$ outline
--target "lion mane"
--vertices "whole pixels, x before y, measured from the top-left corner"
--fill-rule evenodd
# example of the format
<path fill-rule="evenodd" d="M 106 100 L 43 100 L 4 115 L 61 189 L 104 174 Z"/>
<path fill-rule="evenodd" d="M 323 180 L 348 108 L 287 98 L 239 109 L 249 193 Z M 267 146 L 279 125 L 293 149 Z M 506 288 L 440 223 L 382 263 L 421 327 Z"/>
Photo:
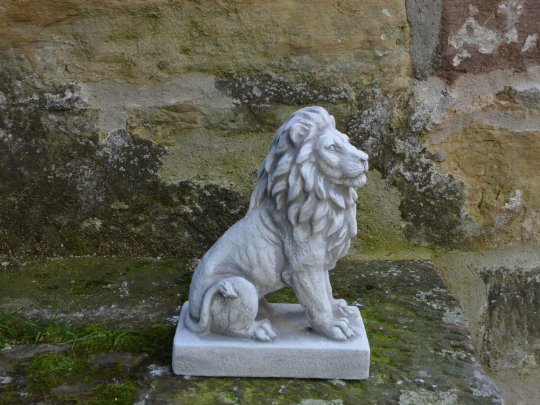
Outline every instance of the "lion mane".
<path fill-rule="evenodd" d="M 335 120 L 322 107 L 309 107 L 300 110 L 290 116 L 274 135 L 269 153 L 258 170 L 258 182 L 252 194 L 248 213 L 268 201 L 278 215 L 282 215 L 291 224 L 293 229 L 298 225 L 309 225 L 311 237 L 322 234 L 326 242 L 325 270 L 333 269 L 338 259 L 347 255 L 351 238 L 357 234 L 356 209 L 356 200 L 358 196 L 355 188 L 341 185 L 334 185 L 318 170 L 315 149 L 318 138 L 327 128 L 335 128 Z M 301 128 L 299 136 L 297 128 Z M 290 130 L 296 126 L 295 131 Z"/>

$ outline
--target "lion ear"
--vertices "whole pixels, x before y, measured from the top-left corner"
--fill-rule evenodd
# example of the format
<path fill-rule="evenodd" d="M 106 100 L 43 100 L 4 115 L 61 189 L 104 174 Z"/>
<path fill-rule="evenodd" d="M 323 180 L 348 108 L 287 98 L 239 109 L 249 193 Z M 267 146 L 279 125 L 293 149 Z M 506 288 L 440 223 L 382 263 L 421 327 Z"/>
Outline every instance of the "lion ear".
<path fill-rule="evenodd" d="M 291 141 L 292 141 L 295 146 L 299 146 L 297 145 L 307 136 L 309 132 L 309 128 L 303 124 L 297 123 L 292 126 L 289 131 Z"/>

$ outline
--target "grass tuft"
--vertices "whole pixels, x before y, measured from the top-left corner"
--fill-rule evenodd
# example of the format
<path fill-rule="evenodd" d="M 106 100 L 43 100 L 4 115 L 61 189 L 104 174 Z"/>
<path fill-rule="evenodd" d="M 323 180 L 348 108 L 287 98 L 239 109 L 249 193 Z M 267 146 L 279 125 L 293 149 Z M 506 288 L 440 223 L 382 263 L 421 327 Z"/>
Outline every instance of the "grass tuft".
<path fill-rule="evenodd" d="M 40 316 L 35 319 L 17 317 L 15 313 L 4 315 L 0 314 L 0 347 L 26 344 L 49 343 L 64 344 L 73 343 L 80 353 L 122 351 L 127 351 L 133 353 L 138 353 L 144 351 L 151 353 L 169 355 L 168 351 L 164 349 L 172 345 L 171 331 L 165 327 L 159 326 L 130 328 L 125 325 L 106 326 L 98 324 L 89 324 L 77 326 L 73 326 L 69 320 L 60 319 L 60 307 L 63 302 L 55 299 L 50 310 L 46 310 L 37 304 L 33 304 L 40 312 Z"/>
<path fill-rule="evenodd" d="M 74 340 L 76 337 L 72 330 L 72 326 L 69 320 L 64 320 L 60 318 L 60 307 L 63 302 L 56 299 L 56 296 L 49 312 L 36 303 L 31 304 L 39 310 L 40 316 L 34 320 L 27 317 L 21 318 L 15 315 L 18 311 L 5 315 L 0 314 L 0 344 L 5 345 L 29 344 L 46 343 L 66 343 Z"/>
<path fill-rule="evenodd" d="M 35 341 L 27 343 L 62 343 L 75 338 L 75 334 L 71 331 L 72 327 L 69 320 L 63 320 L 59 317 L 62 301 L 58 301 L 55 296 L 50 313 L 37 304 L 32 304 L 40 310 L 41 316 L 36 322 L 28 318 L 23 322 L 23 328 L 26 332 L 23 336 L 28 338 L 35 335 L 34 340 Z"/>
<path fill-rule="evenodd" d="M 0 315 L 0 347 L 7 345 L 9 341 L 13 339 L 16 334 L 16 330 L 13 326 L 14 321 L 18 318 L 14 314 Z"/>

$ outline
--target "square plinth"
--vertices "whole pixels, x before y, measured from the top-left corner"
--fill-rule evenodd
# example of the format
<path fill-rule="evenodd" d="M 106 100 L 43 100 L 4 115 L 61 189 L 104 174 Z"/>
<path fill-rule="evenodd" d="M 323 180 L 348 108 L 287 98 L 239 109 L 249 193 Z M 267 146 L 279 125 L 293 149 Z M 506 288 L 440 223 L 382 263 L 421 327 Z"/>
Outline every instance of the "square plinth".
<path fill-rule="evenodd" d="M 354 314 L 349 317 L 350 326 L 355 330 L 355 336 L 347 341 L 336 341 L 317 335 L 312 331 L 305 313 L 300 304 L 272 304 L 275 313 L 267 317 L 276 330 L 277 338 L 271 342 L 261 342 L 254 340 L 211 334 L 200 335 L 192 332 L 185 327 L 184 321 L 189 312 L 189 302 L 185 302 L 182 308 L 174 340 L 172 363 L 174 373 L 181 375 L 205 376 L 253 377 L 311 378 L 332 379 L 365 379 L 369 377 L 370 350 L 363 322 L 358 308 L 352 307 Z"/>

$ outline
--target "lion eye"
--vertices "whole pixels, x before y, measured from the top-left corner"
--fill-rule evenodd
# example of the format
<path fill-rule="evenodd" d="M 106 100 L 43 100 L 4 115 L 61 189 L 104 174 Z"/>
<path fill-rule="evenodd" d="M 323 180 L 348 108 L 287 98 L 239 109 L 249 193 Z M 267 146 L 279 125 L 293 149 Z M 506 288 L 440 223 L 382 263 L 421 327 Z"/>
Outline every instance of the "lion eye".
<path fill-rule="evenodd" d="M 336 150 L 336 146 L 337 145 L 333 144 L 329 146 L 328 145 L 327 149 L 333 152 Z"/>

